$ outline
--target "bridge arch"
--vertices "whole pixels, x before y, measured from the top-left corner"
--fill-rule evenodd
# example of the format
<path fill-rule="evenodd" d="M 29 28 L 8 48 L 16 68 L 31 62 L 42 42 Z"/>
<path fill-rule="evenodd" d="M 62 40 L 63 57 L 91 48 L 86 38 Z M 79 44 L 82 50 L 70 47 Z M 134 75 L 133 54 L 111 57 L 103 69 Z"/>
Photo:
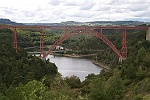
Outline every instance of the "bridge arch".
<path fill-rule="evenodd" d="M 119 58 L 120 59 L 122 59 L 123 58 L 121 54 L 109 39 L 103 35 L 102 34 L 102 29 L 100 29 L 100 32 L 98 32 L 94 30 L 89 30 L 91 31 L 87 30 L 89 31 L 83 30 L 78 30 L 72 31 L 70 34 L 68 31 L 64 32 L 66 33 L 62 35 L 50 48 L 43 57 L 44 58 L 46 58 L 56 47 L 64 41 L 73 36 L 79 34 L 88 34 L 96 37 L 100 39 L 110 47 L 116 54 Z"/>

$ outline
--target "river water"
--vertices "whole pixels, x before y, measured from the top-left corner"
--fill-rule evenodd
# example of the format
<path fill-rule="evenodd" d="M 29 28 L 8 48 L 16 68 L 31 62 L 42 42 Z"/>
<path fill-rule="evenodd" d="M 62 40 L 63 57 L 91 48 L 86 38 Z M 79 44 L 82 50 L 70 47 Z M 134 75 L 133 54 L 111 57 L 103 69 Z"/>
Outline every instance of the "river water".
<path fill-rule="evenodd" d="M 80 78 L 81 81 L 85 80 L 85 78 L 88 74 L 92 73 L 97 74 L 99 74 L 102 69 L 102 68 L 99 67 L 93 64 L 90 60 L 78 58 L 62 57 L 55 56 L 55 57 L 52 55 L 50 55 L 46 58 L 48 59 L 49 57 L 50 61 L 50 62 L 55 63 L 58 68 L 59 73 L 61 73 L 62 77 L 66 77 L 66 76 L 70 77 L 70 76 L 74 75 Z"/>

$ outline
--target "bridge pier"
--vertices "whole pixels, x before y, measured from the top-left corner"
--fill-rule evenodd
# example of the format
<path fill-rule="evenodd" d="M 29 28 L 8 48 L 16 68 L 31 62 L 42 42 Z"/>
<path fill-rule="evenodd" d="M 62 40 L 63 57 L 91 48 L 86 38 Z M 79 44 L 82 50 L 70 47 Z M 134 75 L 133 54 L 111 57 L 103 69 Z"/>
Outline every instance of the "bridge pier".
<path fill-rule="evenodd" d="M 40 59 L 44 62 L 46 62 L 46 58 L 42 58 Z"/>
<path fill-rule="evenodd" d="M 146 33 L 146 40 L 150 41 L 150 27 L 148 27 L 148 29 Z"/>
<path fill-rule="evenodd" d="M 18 51 L 18 47 L 17 36 L 17 32 L 15 27 L 14 30 L 14 47 L 16 50 L 17 53 Z"/>
<path fill-rule="evenodd" d="M 41 33 L 40 40 L 40 57 L 43 58 L 45 54 L 44 53 L 44 38 L 43 34 L 44 36 L 43 29 L 41 29 L 40 32 Z"/>
<path fill-rule="evenodd" d="M 127 52 L 126 39 L 126 28 L 124 28 L 123 31 L 122 44 L 121 54 L 123 58 L 127 58 Z"/>
<path fill-rule="evenodd" d="M 122 61 L 126 59 L 126 58 L 119 57 L 119 62 L 122 63 Z"/>

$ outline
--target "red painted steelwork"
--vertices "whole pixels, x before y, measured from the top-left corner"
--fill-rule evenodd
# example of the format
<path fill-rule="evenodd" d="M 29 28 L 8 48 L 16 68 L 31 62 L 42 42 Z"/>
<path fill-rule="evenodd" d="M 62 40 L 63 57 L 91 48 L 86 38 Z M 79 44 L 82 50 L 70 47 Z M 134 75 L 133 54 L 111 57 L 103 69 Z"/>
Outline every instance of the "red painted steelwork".
<path fill-rule="evenodd" d="M 45 57 L 47 57 L 55 48 L 65 40 L 69 38 L 71 35 L 68 34 L 68 29 L 66 29 L 65 34 L 62 34 L 64 35 L 60 37 L 52 46 L 46 54 Z"/>
<path fill-rule="evenodd" d="M 126 29 L 124 27 L 123 32 L 122 45 L 121 54 L 123 58 L 127 58 L 127 52 L 126 39 Z"/>
<path fill-rule="evenodd" d="M 118 56 L 120 58 L 122 58 L 122 55 L 121 54 L 112 43 L 112 42 L 108 40 L 110 39 L 108 39 L 104 36 L 102 34 L 102 29 L 100 29 L 100 33 L 95 32 L 97 31 L 92 30 L 88 31 L 90 30 L 86 31 L 86 28 L 85 30 L 79 31 L 80 30 L 76 31 L 72 31 L 74 32 L 72 34 L 68 34 L 66 33 L 55 42 L 53 46 L 52 44 L 52 46 L 46 54 L 45 58 L 46 57 L 57 47 L 57 46 L 65 40 L 72 36 L 76 35 L 77 34 L 87 34 L 98 37 L 99 38 L 105 42 Z"/>
<path fill-rule="evenodd" d="M 43 37 L 44 32 L 43 34 L 43 29 L 40 29 L 41 36 L 40 37 L 40 56 L 41 58 L 45 58 L 44 49 L 44 35 Z"/>
<path fill-rule="evenodd" d="M 45 28 L 52 29 L 66 29 L 66 27 L 72 29 L 79 29 L 77 28 L 83 29 L 87 28 L 96 29 L 101 29 L 99 28 L 106 29 L 125 29 L 123 28 L 130 29 L 144 30 L 148 30 L 148 26 L 29 26 L 25 25 L 19 26 L 5 25 L 1 25 L 0 28 L 12 28 L 27 29 L 34 29 L 32 28 L 37 29 L 41 29 L 39 28 L 47 29 Z"/>
<path fill-rule="evenodd" d="M 100 37 L 102 37 L 102 28 L 100 28 Z"/>
<path fill-rule="evenodd" d="M 18 52 L 18 48 L 17 37 L 16 28 L 14 28 L 14 47 L 16 50 L 16 52 Z"/>

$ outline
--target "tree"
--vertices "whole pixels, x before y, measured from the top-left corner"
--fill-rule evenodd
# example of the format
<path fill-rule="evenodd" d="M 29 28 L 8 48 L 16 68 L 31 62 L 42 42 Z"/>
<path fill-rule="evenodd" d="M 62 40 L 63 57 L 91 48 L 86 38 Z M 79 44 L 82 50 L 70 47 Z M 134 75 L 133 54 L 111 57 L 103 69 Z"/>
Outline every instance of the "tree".
<path fill-rule="evenodd" d="M 46 91 L 46 89 L 45 85 L 41 82 L 34 80 L 29 82 L 25 85 L 20 85 L 17 87 L 11 88 L 6 91 L 6 97 L 12 100 L 42 100 L 44 92 Z"/>
<path fill-rule="evenodd" d="M 67 84 L 72 88 L 79 88 L 81 86 L 81 82 L 79 78 L 79 77 L 72 75 L 74 76 L 68 77 L 67 77 L 64 79 Z"/>
<path fill-rule="evenodd" d="M 104 78 L 102 77 L 98 77 L 100 78 L 95 79 L 95 81 L 93 81 L 90 89 L 89 98 L 91 100 L 108 100 L 107 93 L 106 95 L 105 87 Z"/>
<path fill-rule="evenodd" d="M 139 49 L 136 59 L 137 60 L 137 64 L 141 64 L 141 61 L 142 63 L 145 58 L 146 56 L 146 51 L 144 47 L 143 47 Z"/>
<path fill-rule="evenodd" d="M 139 67 L 136 73 L 136 75 L 138 79 L 139 80 L 143 79 L 146 75 L 145 74 L 146 72 L 141 68 L 143 67 Z"/>
<path fill-rule="evenodd" d="M 146 67 L 150 67 L 150 53 L 149 51 L 146 55 L 146 57 L 144 61 L 146 63 L 144 64 Z"/>
<path fill-rule="evenodd" d="M 129 64 L 125 70 L 125 76 L 129 79 L 134 79 L 136 76 L 136 70 L 137 72 L 136 66 L 135 66 L 132 64 L 130 64 L 130 66 Z"/>
<path fill-rule="evenodd" d="M 122 80 L 119 75 L 114 75 L 112 78 L 109 88 L 107 90 L 108 100 L 121 100 L 123 92 L 124 92 L 124 86 Z"/>

